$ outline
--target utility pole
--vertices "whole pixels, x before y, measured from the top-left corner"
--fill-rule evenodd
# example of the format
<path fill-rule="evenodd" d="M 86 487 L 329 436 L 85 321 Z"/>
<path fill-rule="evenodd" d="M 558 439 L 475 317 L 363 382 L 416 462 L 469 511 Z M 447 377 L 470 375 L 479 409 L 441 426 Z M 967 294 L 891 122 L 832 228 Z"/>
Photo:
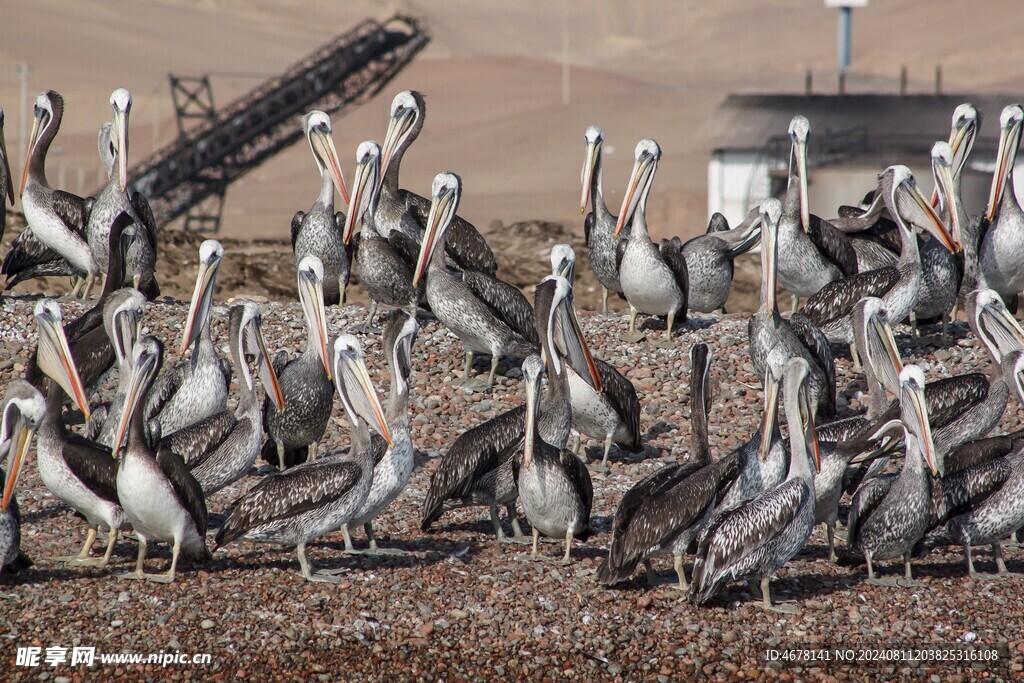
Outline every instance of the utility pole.
<path fill-rule="evenodd" d="M 27 63 L 20 63 L 17 68 L 17 73 L 20 80 L 20 107 L 19 136 L 20 160 L 24 162 L 28 153 L 27 149 L 28 123 L 32 116 L 29 97 L 29 77 L 33 68 Z"/>
<path fill-rule="evenodd" d="M 866 7 L 869 0 L 825 0 L 826 7 L 838 8 L 837 53 L 838 66 L 840 74 L 845 74 L 849 68 L 851 61 L 852 27 L 852 9 Z"/>

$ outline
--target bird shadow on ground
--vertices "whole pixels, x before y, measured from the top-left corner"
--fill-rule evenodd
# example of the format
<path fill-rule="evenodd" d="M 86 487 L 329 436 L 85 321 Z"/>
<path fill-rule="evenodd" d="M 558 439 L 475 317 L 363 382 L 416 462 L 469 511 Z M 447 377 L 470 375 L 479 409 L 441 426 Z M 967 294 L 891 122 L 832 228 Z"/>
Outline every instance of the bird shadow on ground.
<path fill-rule="evenodd" d="M 32 512 L 24 513 L 22 519 L 22 524 L 32 524 L 50 518 L 54 517 L 65 512 L 73 514 L 73 510 L 69 507 L 61 503 L 56 503 Z"/>

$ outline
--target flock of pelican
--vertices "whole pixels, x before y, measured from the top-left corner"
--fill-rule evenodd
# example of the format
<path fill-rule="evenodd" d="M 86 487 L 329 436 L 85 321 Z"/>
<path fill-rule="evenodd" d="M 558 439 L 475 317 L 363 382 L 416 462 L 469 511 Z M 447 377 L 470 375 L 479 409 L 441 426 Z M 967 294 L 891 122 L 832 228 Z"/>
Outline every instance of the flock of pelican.
<path fill-rule="evenodd" d="M 408 404 L 418 320 L 429 314 L 461 340 L 466 359 L 461 385 L 489 391 L 502 356 L 521 360 L 526 402 L 459 435 L 436 467 L 423 506 L 421 527 L 426 532 L 452 508 L 487 507 L 498 539 L 528 543 L 516 513 L 520 505 L 532 532 L 532 557 L 539 558 L 539 536 L 564 539 L 563 563 L 571 562 L 572 543 L 593 534 L 591 469 L 603 470 L 612 447 L 641 452 L 640 397 L 623 373 L 591 353 L 574 306 L 575 253 L 565 244 L 551 250 L 551 273 L 537 285 L 532 300 L 498 276 L 494 253 L 473 225 L 458 216 L 463 182 L 454 172 L 438 173 L 427 198 L 400 187 L 400 163 L 425 126 L 425 100 L 410 90 L 394 97 L 384 142 L 359 144 L 351 193 L 344 180 L 328 115 L 313 110 L 301 122 L 321 180 L 316 200 L 290 223 L 298 293 L 307 328 L 307 349 L 295 357 L 269 350 L 258 305 L 238 300 L 227 310 L 228 358 L 220 357 L 210 329 L 222 245 L 204 241 L 176 365 L 164 364 L 164 342 L 141 332 L 147 301 L 156 296 L 156 228 L 146 199 L 127 182 L 131 94 L 120 88 L 111 95 L 112 121 L 99 129 L 99 150 L 111 179 L 98 198 L 80 198 L 48 185 L 44 160 L 62 122 L 64 100 L 53 90 L 39 94 L 20 193 L 28 226 L 12 243 L 1 268 L 10 285 L 40 275 L 69 274 L 83 300 L 99 282 L 101 295 L 82 316 L 65 324 L 57 300 L 43 299 L 36 304 L 37 343 L 24 378 L 10 381 L 0 411 L 0 450 L 8 454 L 0 520 L 0 564 L 9 572 L 32 562 L 20 551 L 20 519 L 14 492 L 35 435 L 39 475 L 50 492 L 84 519 L 89 529 L 79 555 L 55 559 L 76 566 L 107 566 L 121 531 L 138 537 L 137 567 L 121 578 L 173 582 L 180 554 L 194 562 L 209 560 L 207 497 L 248 476 L 260 455 L 268 462 L 216 529 L 213 551 L 240 539 L 295 547 L 303 578 L 338 582 L 337 571 L 314 571 L 305 553 L 309 541 L 341 530 L 348 552 L 401 552 L 376 546 L 372 523 L 406 488 L 415 466 Z M 1024 280 L 1024 215 L 1013 191 L 1013 170 L 1024 114 L 1019 105 L 1006 106 L 989 205 L 979 218 L 969 218 L 960 200 L 960 182 L 981 120 L 969 103 L 955 109 L 949 139 L 933 146 L 934 197 L 925 198 L 907 166 L 891 166 L 879 174 L 876 190 L 829 221 L 808 210 L 808 119 L 793 117 L 789 187 L 783 199 L 767 199 L 734 228 L 717 214 L 703 236 L 653 242 L 645 212 L 662 151 L 653 139 L 640 141 L 618 216 L 604 203 L 601 128 L 587 128 L 580 204 L 590 261 L 603 290 L 602 311 L 613 292 L 629 304 L 628 342 L 641 342 L 640 314 L 665 318 L 665 335 L 651 343 L 674 349 L 674 329 L 692 314 L 724 310 L 737 256 L 759 246 L 762 271 L 760 306 L 748 321 L 749 355 L 764 387 L 761 425 L 740 448 L 715 455 L 709 445 L 712 349 L 701 341 L 689 346 L 691 431 L 676 460 L 633 485 L 619 503 L 599 581 L 608 586 L 631 578 L 641 563 L 652 581 L 651 557 L 672 554 L 679 587 L 701 605 L 732 581 L 759 583 L 765 608 L 787 609 L 771 601 L 769 580 L 805 547 L 815 525 L 824 524 L 834 562 L 841 499 L 851 495 L 843 558 L 866 563 L 869 582 L 913 586 L 912 562 L 939 546 L 959 545 L 974 577 L 973 547 L 991 546 L 1000 575 L 1006 573 L 1001 544 L 1024 525 L 1024 432 L 990 437 L 1012 396 L 1024 402 L 1024 333 L 1013 315 Z M 991 376 L 972 372 L 926 384 L 922 369 L 902 360 L 892 327 L 942 322 L 942 336 L 960 306 L 994 364 Z M 868 381 L 867 413 L 837 420 L 835 353 L 847 349 Z M 365 321 L 347 331 L 329 331 L 324 307 L 343 304 L 353 271 L 372 302 Z M 390 396 L 382 405 L 354 332 L 380 336 L 390 372 Z M 318 453 L 337 396 L 350 423 L 350 447 Z M 167 573 L 145 573 L 147 546 L 155 541 L 173 546 Z M 601 441 L 605 457 L 590 466 L 576 454 L 583 434 Z M 111 403 L 94 408 L 89 399 L 116 366 L 116 389 Z M 13 203 L 14 190 L 0 127 L 1 182 Z M 778 284 L 793 296 L 793 312 L 783 318 L 775 297 Z M 902 577 L 878 577 L 878 562 L 902 560 Z M 487 379 L 471 377 L 476 353 L 492 358 Z M 370 547 L 356 551 L 350 532 L 362 525 Z M 91 554 L 100 532 L 107 533 L 103 555 Z M 227 405 L 233 376 L 238 394 L 233 411 Z M 509 514 L 512 536 L 503 529 L 501 508 Z M 693 555 L 689 580 L 683 560 Z"/>

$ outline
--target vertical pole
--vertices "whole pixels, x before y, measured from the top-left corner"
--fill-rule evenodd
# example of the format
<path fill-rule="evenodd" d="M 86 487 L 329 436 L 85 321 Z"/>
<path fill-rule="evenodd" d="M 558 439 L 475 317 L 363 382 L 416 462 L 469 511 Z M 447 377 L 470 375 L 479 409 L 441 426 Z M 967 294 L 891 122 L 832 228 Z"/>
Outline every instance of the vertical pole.
<path fill-rule="evenodd" d="M 563 105 L 568 105 L 571 99 L 570 82 L 570 60 L 569 37 L 569 0 L 563 0 L 562 5 L 562 29 L 561 33 L 562 51 L 562 97 Z"/>
<path fill-rule="evenodd" d="M 850 66 L 851 58 L 852 24 L 852 8 L 847 6 L 839 7 L 838 24 L 838 57 L 839 69 L 841 73 L 845 73 Z"/>

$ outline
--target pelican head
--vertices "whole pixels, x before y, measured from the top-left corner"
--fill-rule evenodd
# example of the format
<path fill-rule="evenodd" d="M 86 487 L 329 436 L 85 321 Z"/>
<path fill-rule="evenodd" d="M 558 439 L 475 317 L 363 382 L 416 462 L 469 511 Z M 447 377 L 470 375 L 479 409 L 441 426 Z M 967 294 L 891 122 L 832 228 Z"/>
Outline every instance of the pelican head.
<path fill-rule="evenodd" d="M 415 316 L 406 311 L 398 310 L 388 321 L 385 325 L 382 333 L 383 349 L 389 349 L 391 354 L 389 361 L 395 369 L 394 379 L 397 386 L 392 390 L 394 395 L 408 393 L 407 381 L 412 372 L 412 360 L 411 356 L 412 346 L 418 332 L 418 325 Z"/>
<path fill-rule="evenodd" d="M 459 176 L 451 172 L 442 172 L 437 175 L 432 184 L 432 199 L 424 234 L 413 280 L 413 287 L 416 287 L 423 276 L 437 246 L 444 243 L 444 234 L 457 212 L 461 197 L 462 184 Z"/>
<path fill-rule="evenodd" d="M 381 435 L 387 442 L 389 446 L 393 446 L 393 440 L 381 405 L 366 368 L 360 343 L 356 337 L 343 333 L 335 340 L 334 347 L 335 380 L 336 388 L 351 422 L 355 426 L 358 420 L 362 420 Z"/>
<path fill-rule="evenodd" d="M 349 196 L 332 136 L 332 124 L 327 114 L 318 110 L 314 110 L 303 116 L 303 128 L 321 176 L 328 172 L 341 195 L 344 203 L 348 204 Z"/>
<path fill-rule="evenodd" d="M 598 126 L 592 125 L 587 128 L 585 135 L 586 152 L 585 161 L 581 173 L 581 185 L 580 214 L 584 213 L 588 204 L 591 188 L 594 181 L 594 172 L 599 160 L 604 139 L 603 130 Z"/>
<path fill-rule="evenodd" d="M 6 193 L 7 199 L 13 206 L 15 199 L 13 185 L 13 180 L 4 135 L 4 112 L 2 107 L 0 107 L 0 160 L 6 173 L 6 187 L 1 189 L 0 192 Z"/>
<path fill-rule="evenodd" d="M 654 139 L 643 139 L 636 146 L 634 155 L 635 162 L 616 224 L 614 236 L 618 237 L 624 225 L 631 220 L 638 207 L 646 207 L 646 202 L 661 155 L 660 147 Z"/>
<path fill-rule="evenodd" d="M 808 454 L 816 472 L 821 472 L 821 457 L 814 419 L 815 408 L 811 399 L 807 379 L 809 375 L 809 365 L 805 359 L 796 356 L 787 362 L 784 378 L 784 387 L 785 403 L 791 446 L 798 445 Z"/>
<path fill-rule="evenodd" d="M 988 205 L 984 214 L 987 221 L 992 222 L 995 218 L 1007 186 L 1007 181 L 1012 171 L 1020 141 L 1022 124 L 1024 120 L 1024 109 L 1018 104 L 1010 104 L 1003 109 L 1000 118 L 1000 124 L 1001 130 L 996 162 L 996 168 L 991 187 Z M 1009 191 L 1014 192 L 1012 186 Z"/>
<path fill-rule="evenodd" d="M 418 135 L 422 127 L 425 113 L 425 99 L 419 92 L 408 90 L 397 94 L 392 102 L 390 110 L 390 117 L 382 151 L 383 163 L 380 176 L 385 176 L 390 164 L 394 159 L 398 151 L 406 148 Z"/>
<path fill-rule="evenodd" d="M 959 212 L 956 204 L 957 200 L 953 174 L 954 153 L 948 142 L 938 141 L 933 146 L 931 151 L 932 169 L 936 190 L 939 200 L 938 206 L 949 214 L 950 234 L 957 243 L 962 243 L 962 229 Z M 934 200 L 931 205 L 935 206 Z"/>
<path fill-rule="evenodd" d="M 307 255 L 300 262 L 297 269 L 297 277 L 299 298 L 307 322 L 309 338 L 309 343 L 315 347 L 323 363 L 328 379 L 332 379 L 332 371 L 328 351 L 328 338 L 323 290 L 323 266 L 319 258 L 314 255 Z"/>
<path fill-rule="evenodd" d="M 56 111 L 63 111 L 63 97 L 55 91 L 49 90 L 41 93 L 37 96 L 34 106 L 32 127 L 29 139 L 19 196 L 23 195 L 28 179 L 28 173 L 30 161 L 40 140 L 54 122 Z"/>
<path fill-rule="evenodd" d="M 572 304 L 572 290 L 567 279 L 556 275 L 548 275 L 538 286 L 535 293 L 535 314 L 537 318 L 537 328 L 544 331 L 543 347 L 545 358 L 556 374 L 561 375 L 563 371 L 562 364 L 563 357 L 576 374 L 591 386 L 599 394 L 603 388 L 602 378 L 590 353 Z"/>
<path fill-rule="evenodd" d="M 125 88 L 118 88 L 110 95 L 110 103 L 113 113 L 111 136 L 111 143 L 116 153 L 119 187 L 122 192 L 126 192 L 127 186 L 128 132 L 129 116 L 132 104 L 131 94 Z"/>
<path fill-rule="evenodd" d="M 540 403 L 541 378 L 544 372 L 544 363 L 539 355 L 531 355 L 524 360 L 522 367 L 526 392 L 526 421 L 524 435 L 524 443 L 522 464 L 525 469 L 529 469 L 533 465 L 536 436 L 536 426 Z"/>
<path fill-rule="evenodd" d="M 224 251 L 222 246 L 217 240 L 206 240 L 201 244 L 199 252 L 199 268 L 181 343 L 180 351 L 181 355 L 197 340 L 202 332 L 208 325 L 213 303 L 217 272 L 223 259 Z"/>
<path fill-rule="evenodd" d="M 576 259 L 574 251 L 570 245 L 566 244 L 556 244 L 551 250 L 550 257 L 552 268 L 552 274 L 565 278 L 571 285 L 574 280 L 574 272 Z"/>
<path fill-rule="evenodd" d="M 766 460 L 770 452 L 772 444 L 772 436 L 776 426 L 779 394 L 780 388 L 784 378 L 786 366 L 789 356 L 787 351 L 781 346 L 776 346 L 768 353 L 764 375 L 762 382 L 764 389 L 764 411 L 761 428 L 761 445 L 759 453 L 762 460 Z"/>
<path fill-rule="evenodd" d="M 809 210 L 809 202 L 807 188 L 808 183 L 807 172 L 807 150 L 811 127 L 808 119 L 802 115 L 796 115 L 791 121 L 789 128 L 789 133 L 792 143 L 790 165 L 790 184 L 792 184 L 793 176 L 793 165 L 796 165 L 796 174 L 799 183 L 800 201 L 800 216 L 801 226 L 806 234 L 809 230 L 810 217 Z"/>
<path fill-rule="evenodd" d="M 906 365 L 900 374 L 900 394 L 901 418 L 904 424 L 905 438 L 908 454 L 914 449 L 923 456 L 925 462 L 930 468 L 933 474 L 941 476 L 944 468 L 937 460 L 924 394 L 925 380 L 923 371 L 917 365 Z"/>
<path fill-rule="evenodd" d="M 372 141 L 364 141 L 359 145 L 356 155 L 356 164 L 353 189 L 347 213 L 342 237 L 344 244 L 349 244 L 355 232 L 357 226 L 361 225 L 365 212 L 369 210 L 371 217 L 376 211 L 380 189 L 380 175 L 381 153 L 379 145 Z"/>
<path fill-rule="evenodd" d="M 777 198 L 770 198 L 761 203 L 759 210 L 759 220 L 761 227 L 761 264 L 762 268 L 761 307 L 766 312 L 774 311 L 776 307 L 776 272 L 778 227 L 782 212 L 782 204 Z"/>
<path fill-rule="evenodd" d="M 957 106 L 952 115 L 950 136 L 948 141 L 957 162 L 954 167 L 954 175 L 959 175 L 972 149 L 980 124 L 980 116 L 976 108 L 971 103 L 964 103 Z"/>
<path fill-rule="evenodd" d="M 46 414 L 46 403 L 39 391 L 23 380 L 13 380 L 8 386 L 4 400 L 0 405 L 0 445 L 7 443 L 8 458 L 6 478 L 3 483 L 3 493 L 0 502 L 0 512 L 6 512 L 9 507 L 31 443 L 32 437 L 41 425 Z"/>
<path fill-rule="evenodd" d="M 134 347 L 140 336 L 142 321 L 147 303 L 144 295 L 134 288 L 127 287 L 112 292 L 105 303 L 103 313 L 103 322 L 105 330 L 112 343 L 119 368 L 124 368 L 121 372 L 127 372 L 128 363 L 130 363 Z"/>
<path fill-rule="evenodd" d="M 274 369 L 262 331 L 262 317 L 259 307 L 252 301 L 242 301 L 232 306 L 229 316 L 229 325 L 231 330 L 232 354 L 239 354 L 238 363 L 242 369 L 243 379 L 248 389 L 253 391 L 253 385 L 245 355 L 250 353 L 255 357 L 258 374 L 269 397 L 279 412 L 285 410 L 285 401 L 277 373 Z"/>
<path fill-rule="evenodd" d="M 1009 312 L 999 294 L 991 289 L 983 288 L 971 292 L 966 299 L 966 312 L 970 327 L 986 346 L 990 355 L 995 363 L 1001 363 L 1003 356 L 1013 351 L 1024 349 L 1024 331 L 1013 315 Z"/>
<path fill-rule="evenodd" d="M 898 396 L 899 374 L 904 367 L 892 332 L 888 313 L 882 300 L 875 297 L 865 297 L 856 303 L 853 312 L 853 321 L 855 341 L 864 363 L 869 367 L 885 389 Z"/>
<path fill-rule="evenodd" d="M 85 389 L 82 383 L 64 332 L 60 307 L 54 299 L 43 299 L 36 303 L 34 312 L 39 332 L 39 339 L 37 351 L 39 368 L 49 377 L 57 382 L 74 401 L 87 420 L 92 416 Z"/>
<path fill-rule="evenodd" d="M 141 409 L 140 403 L 148 392 L 161 366 L 163 357 L 163 345 L 153 336 L 145 335 L 137 343 L 132 355 L 131 368 L 124 404 L 115 433 L 115 439 L 111 444 L 113 457 L 117 458 L 122 450 L 132 417 L 137 410 Z"/>
<path fill-rule="evenodd" d="M 950 233 L 941 219 L 920 191 L 910 169 L 902 165 L 895 165 L 887 168 L 879 177 L 884 193 L 883 198 L 890 213 L 906 234 L 912 234 L 910 224 L 916 225 L 926 230 L 938 239 L 950 252 L 955 253 L 963 249 Z"/>

